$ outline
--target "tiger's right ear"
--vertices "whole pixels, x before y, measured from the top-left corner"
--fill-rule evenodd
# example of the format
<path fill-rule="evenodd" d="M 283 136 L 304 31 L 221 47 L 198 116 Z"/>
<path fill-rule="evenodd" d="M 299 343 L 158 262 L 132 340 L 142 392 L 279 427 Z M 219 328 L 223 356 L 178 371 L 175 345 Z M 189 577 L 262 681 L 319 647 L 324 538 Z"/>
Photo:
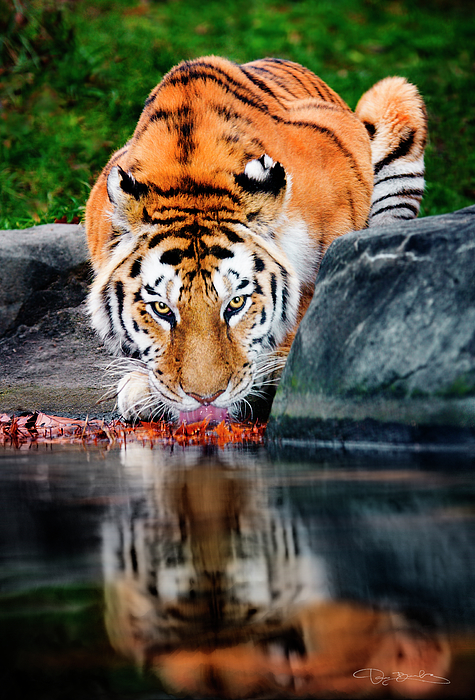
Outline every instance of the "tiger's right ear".
<path fill-rule="evenodd" d="M 252 194 L 270 195 L 273 197 L 277 197 L 285 191 L 286 183 L 286 176 L 284 168 L 281 163 L 274 161 L 268 154 L 263 154 L 260 158 L 249 161 L 246 165 L 244 172 L 234 175 L 235 181 L 245 192 Z"/>
<path fill-rule="evenodd" d="M 137 201 L 143 196 L 147 194 L 149 190 L 148 186 L 136 180 L 130 172 L 126 172 L 119 166 L 113 166 L 110 171 L 107 180 L 107 192 L 110 200 L 113 204 L 117 205 L 125 202 L 130 195 Z"/>

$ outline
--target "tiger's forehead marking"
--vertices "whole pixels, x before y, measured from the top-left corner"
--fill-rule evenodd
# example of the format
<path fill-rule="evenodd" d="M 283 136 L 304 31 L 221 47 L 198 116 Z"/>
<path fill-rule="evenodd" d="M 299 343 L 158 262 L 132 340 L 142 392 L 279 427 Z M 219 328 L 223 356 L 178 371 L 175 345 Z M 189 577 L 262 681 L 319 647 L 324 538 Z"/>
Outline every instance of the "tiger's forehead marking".
<path fill-rule="evenodd" d="M 141 281 L 147 300 L 159 296 L 175 305 L 180 301 L 183 291 L 192 294 L 202 287 L 206 296 L 216 296 L 222 299 L 228 299 L 232 295 L 250 293 L 253 289 L 252 281 L 255 268 L 255 255 L 245 245 L 238 243 L 225 248 L 217 243 L 207 248 L 205 255 L 193 255 L 191 245 L 186 248 L 170 248 L 166 250 L 155 248 L 144 255 L 141 266 Z"/>
<path fill-rule="evenodd" d="M 160 296 L 174 304 L 177 303 L 182 285 L 181 276 L 173 266 L 161 262 L 161 256 L 160 251 L 150 251 L 144 259 L 142 263 L 142 287 L 150 296 Z"/>
<path fill-rule="evenodd" d="M 248 293 L 251 288 L 251 280 L 254 275 L 254 257 L 252 252 L 244 245 L 237 244 L 232 247 L 233 251 L 233 255 L 232 259 L 223 260 L 215 271 L 212 278 L 213 284 L 220 297 L 223 298 L 235 292 Z"/>

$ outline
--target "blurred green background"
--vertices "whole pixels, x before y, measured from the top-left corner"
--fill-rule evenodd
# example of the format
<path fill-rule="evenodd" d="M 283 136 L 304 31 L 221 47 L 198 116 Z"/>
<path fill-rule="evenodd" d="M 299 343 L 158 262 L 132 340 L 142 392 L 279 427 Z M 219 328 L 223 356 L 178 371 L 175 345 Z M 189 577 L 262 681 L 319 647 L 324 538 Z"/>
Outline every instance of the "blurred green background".
<path fill-rule="evenodd" d="M 38 223 L 81 219 L 91 185 L 113 150 L 124 143 L 132 133 L 147 94 L 172 65 L 184 59 L 214 53 L 242 62 L 270 55 L 298 61 L 322 77 L 354 108 L 360 95 L 380 78 L 399 73 L 418 85 L 428 107 L 430 132 L 427 154 L 427 186 L 422 215 L 443 213 L 475 203 L 475 3 L 471 0 L 228 0 L 23 0 L 0 0 L 0 228 L 24 227 Z"/>

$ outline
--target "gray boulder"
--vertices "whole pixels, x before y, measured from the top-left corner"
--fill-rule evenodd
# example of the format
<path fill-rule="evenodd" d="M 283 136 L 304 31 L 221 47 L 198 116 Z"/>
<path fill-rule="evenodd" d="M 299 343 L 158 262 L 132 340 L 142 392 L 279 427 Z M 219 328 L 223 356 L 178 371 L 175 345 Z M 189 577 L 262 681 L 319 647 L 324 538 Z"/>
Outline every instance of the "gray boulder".
<path fill-rule="evenodd" d="M 314 297 L 298 331 L 273 404 L 267 435 L 272 438 L 308 438 L 330 442 L 383 441 L 408 443 L 429 442 L 475 443 L 475 205 L 457 212 L 349 234 L 337 239 L 327 251 L 318 274 Z"/>
<path fill-rule="evenodd" d="M 24 230 L 0 231 L 0 413 L 16 414 L 37 411 L 75 417 L 111 417 L 115 400 L 102 402 L 106 384 L 111 382 L 104 376 L 104 368 L 112 359 L 91 328 L 85 307 L 85 300 L 91 275 L 84 230 L 82 226 L 51 224 Z"/>
<path fill-rule="evenodd" d="M 81 226 L 73 225 L 49 224 L 22 230 L 0 231 L 0 337 L 20 324 L 30 325 L 48 310 L 79 303 L 85 291 L 73 284 L 74 273 L 87 264 L 88 256 L 84 230 Z"/>

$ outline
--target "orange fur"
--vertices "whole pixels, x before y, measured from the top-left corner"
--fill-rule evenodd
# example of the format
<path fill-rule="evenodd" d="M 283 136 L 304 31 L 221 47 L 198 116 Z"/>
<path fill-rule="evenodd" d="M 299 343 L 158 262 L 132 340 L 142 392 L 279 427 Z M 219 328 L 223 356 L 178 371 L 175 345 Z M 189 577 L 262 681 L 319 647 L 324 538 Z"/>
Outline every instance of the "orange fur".
<path fill-rule="evenodd" d="M 416 90 L 401 78 L 381 82 L 362 98 L 356 116 L 324 82 L 301 65 L 267 58 L 240 66 L 212 56 L 181 64 L 171 70 L 150 94 L 131 141 L 114 154 L 94 185 L 86 209 L 86 231 L 96 277 L 89 300 L 94 326 L 113 351 L 140 359 L 118 383 L 119 408 L 126 417 L 185 412 L 210 404 L 221 410 L 237 406 L 277 374 L 313 293 L 315 277 L 323 253 L 337 236 L 367 226 L 373 188 L 373 168 L 394 168 L 393 159 L 420 161 L 426 131 Z M 420 200 L 420 182 L 399 204 L 397 185 L 383 185 L 385 221 L 405 212 L 412 216 Z M 372 145 L 367 132 L 369 120 L 376 133 Z M 373 164 L 375 152 L 383 154 L 381 164 Z"/>
<path fill-rule="evenodd" d="M 120 164 L 125 170 L 132 169 L 138 180 L 148 180 L 164 190 L 175 187 L 179 190 L 184 178 L 236 191 L 232 175 L 243 171 L 247 162 L 267 152 L 292 175 L 293 191 L 288 213 L 296 212 L 309 223 L 311 236 L 325 247 L 338 235 L 365 226 L 373 180 L 369 142 L 364 128 L 338 96 L 325 85 L 325 101 L 320 97 L 315 86 L 325 84 L 306 70 L 306 90 L 300 86 L 301 67 L 289 63 L 284 75 L 286 87 L 277 86 L 279 101 L 266 95 L 256 95 L 260 101 L 266 100 L 267 111 L 259 111 L 253 105 L 239 104 L 235 108 L 239 116 L 235 123 L 225 114 L 208 109 L 211 103 L 227 108 L 228 101 L 220 85 L 199 80 L 190 95 L 187 84 L 169 85 L 170 79 L 180 67 L 171 71 L 151 94 L 155 99 L 144 109 L 130 143 L 113 156 L 91 192 L 86 213 L 86 227 L 93 263 L 97 268 L 107 256 L 107 246 L 111 233 L 107 213 L 111 210 L 107 195 L 106 180 L 110 166 Z M 179 123 L 183 109 L 192 105 L 197 147 L 189 161 L 184 164 L 179 159 L 180 135 L 169 130 L 165 120 L 150 121 L 154 112 L 161 109 L 175 113 Z M 199 59 L 229 75 L 231 80 L 242 85 L 253 95 L 257 92 L 254 84 L 245 77 L 238 66 L 216 57 Z M 177 195 L 175 200 L 166 204 L 172 209 L 193 205 L 200 211 L 201 197 Z M 326 133 L 315 133 L 311 127 L 313 123 L 336 135 L 344 150 L 338 147 Z M 234 134 L 239 138 L 235 145 L 222 139 L 223 134 L 233 138 Z M 164 201 L 154 195 L 149 206 L 159 206 Z M 265 66 L 265 61 L 256 61 L 245 68 Z M 308 121 L 308 129 L 296 125 Z M 274 88 L 271 75 L 266 81 Z M 353 217 L 351 213 L 351 199 L 355 208 Z M 276 117 L 282 117 L 283 123 L 275 122 Z M 213 200 L 206 205 L 212 207 L 217 203 Z"/>

